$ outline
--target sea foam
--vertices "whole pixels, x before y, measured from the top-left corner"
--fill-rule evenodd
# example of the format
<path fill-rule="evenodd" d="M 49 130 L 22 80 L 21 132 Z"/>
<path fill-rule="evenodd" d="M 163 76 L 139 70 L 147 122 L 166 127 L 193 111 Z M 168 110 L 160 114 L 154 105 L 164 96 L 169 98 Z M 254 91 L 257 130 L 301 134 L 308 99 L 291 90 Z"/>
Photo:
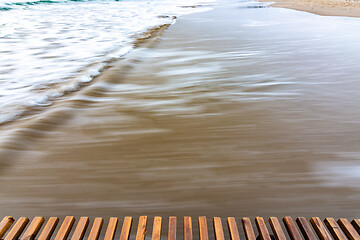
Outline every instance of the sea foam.
<path fill-rule="evenodd" d="M 118 59 L 133 49 L 134 38 L 154 27 L 175 22 L 175 17 L 195 12 L 210 10 L 209 5 L 194 8 L 189 6 L 206 5 L 213 0 L 188 0 L 180 2 L 168 0 L 138 1 L 130 0 L 120 1 L 98 0 L 77 1 L 61 0 L 56 1 L 44 0 L 35 1 L 23 0 L 0 0 L 0 124 L 15 120 L 29 107 L 40 107 L 50 105 L 54 100 L 68 92 L 77 91 L 82 84 L 91 82 L 111 60 Z"/>

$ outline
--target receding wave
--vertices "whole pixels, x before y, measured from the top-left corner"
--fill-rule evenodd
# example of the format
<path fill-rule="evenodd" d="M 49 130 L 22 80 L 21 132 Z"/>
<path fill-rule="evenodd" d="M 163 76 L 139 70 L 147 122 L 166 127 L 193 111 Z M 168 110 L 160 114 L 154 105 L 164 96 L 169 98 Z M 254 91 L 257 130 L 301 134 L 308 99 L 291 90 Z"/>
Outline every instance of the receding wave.
<path fill-rule="evenodd" d="M 16 1 L 0 2 L 0 4 L 3 6 L 0 6 L 0 10 L 4 11 L 13 9 L 16 6 L 30 6 L 42 4 L 54 4 L 58 3 L 77 2 L 84 2 L 101 1 L 105 2 L 106 1 L 122 1 L 120 0 L 39 0 L 37 1 Z"/>
<path fill-rule="evenodd" d="M 0 17 L 0 124 L 9 123 L 26 115 L 30 112 L 37 112 L 50 105 L 58 98 L 70 93 L 78 91 L 81 87 L 89 83 L 112 61 L 121 58 L 139 43 L 139 36 L 156 27 L 174 23 L 176 16 L 206 10 L 206 8 L 183 8 L 184 3 L 175 3 L 169 0 L 154 1 L 108 0 L 60 0 L 21 1 L 10 1 L 0 2 L 0 5 L 4 10 Z M 18 7 L 19 14 L 14 14 L 10 11 L 5 10 L 13 7 Z M 186 1 L 186 5 L 193 3 L 195 5 L 203 0 Z"/>

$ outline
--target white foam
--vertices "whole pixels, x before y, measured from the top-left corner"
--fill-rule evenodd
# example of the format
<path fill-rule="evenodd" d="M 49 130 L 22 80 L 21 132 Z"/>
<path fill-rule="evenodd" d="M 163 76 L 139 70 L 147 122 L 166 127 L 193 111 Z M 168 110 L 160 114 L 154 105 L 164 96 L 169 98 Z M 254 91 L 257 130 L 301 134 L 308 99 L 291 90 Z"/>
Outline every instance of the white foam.
<path fill-rule="evenodd" d="M 64 1 L 52 4 L 16 5 L 16 9 L 1 12 L 0 22 L 0 124 L 15 119 L 23 112 L 26 107 L 37 107 L 49 105 L 57 98 L 68 92 L 77 91 L 82 84 L 91 82 L 106 65 L 108 61 L 119 58 L 132 50 L 132 44 L 135 36 L 161 24 L 170 24 L 174 22 L 173 16 L 177 16 L 195 12 L 209 10 L 209 7 L 187 8 L 183 6 L 200 5 L 215 1 L 211 0 L 187 0 L 180 3 L 170 0 L 136 1 L 104 1 L 99 0 L 82 2 Z M 14 6 L 7 4 L 18 0 L 1 0 L 1 6 Z"/>

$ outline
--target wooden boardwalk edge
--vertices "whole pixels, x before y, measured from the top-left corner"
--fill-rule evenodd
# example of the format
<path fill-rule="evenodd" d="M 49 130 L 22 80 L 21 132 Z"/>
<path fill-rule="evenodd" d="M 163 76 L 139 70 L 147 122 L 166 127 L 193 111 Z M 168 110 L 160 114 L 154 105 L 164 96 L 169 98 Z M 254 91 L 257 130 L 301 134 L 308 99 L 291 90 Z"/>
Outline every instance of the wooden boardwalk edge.
<path fill-rule="evenodd" d="M 251 240 L 270 240 L 274 239 L 279 240 L 284 240 L 288 239 L 295 240 L 315 240 L 319 239 L 324 240 L 360 240 L 360 219 L 355 219 L 349 222 L 346 218 L 341 218 L 336 221 L 334 218 L 326 218 L 322 220 L 318 217 L 311 218 L 309 222 L 305 217 L 298 217 L 295 222 L 291 217 L 283 217 L 283 226 L 277 217 L 270 217 L 267 222 L 263 217 L 256 217 L 252 222 L 250 218 L 239 218 L 229 217 L 225 219 L 217 217 L 212 218 L 212 227 L 205 216 L 200 216 L 196 220 L 191 217 L 184 217 L 182 227 L 177 221 L 177 217 L 173 216 L 169 217 L 165 224 L 162 217 L 158 216 L 152 219 L 152 231 L 147 232 L 147 224 L 150 219 L 146 216 L 140 216 L 135 227 L 132 217 L 127 217 L 120 219 L 122 227 L 118 227 L 119 219 L 115 217 L 111 217 L 103 229 L 104 222 L 103 218 L 98 218 L 80 217 L 77 222 L 74 216 L 67 216 L 61 222 L 58 217 L 51 217 L 46 220 L 42 217 L 35 217 L 31 220 L 26 217 L 21 217 L 16 220 L 10 216 L 5 216 L 0 223 L 0 239 L 9 240 L 69 240 L 114 240 L 117 232 L 120 234 L 119 240 L 129 240 L 132 232 L 134 237 L 131 239 L 142 240 L 148 239 L 157 240 L 165 239 L 172 240 L 176 240 L 178 235 L 182 234 L 182 239 L 187 240 L 199 239 L 200 240 L 209 240 L 212 236 L 217 240 L 238 240 L 242 239 Z M 161 232 L 168 228 L 167 237 Z M 193 231 L 193 227 L 198 227 L 198 231 Z M 198 236 L 194 237 L 193 232 L 197 232 Z M 215 231 L 211 234 L 209 230 Z"/>

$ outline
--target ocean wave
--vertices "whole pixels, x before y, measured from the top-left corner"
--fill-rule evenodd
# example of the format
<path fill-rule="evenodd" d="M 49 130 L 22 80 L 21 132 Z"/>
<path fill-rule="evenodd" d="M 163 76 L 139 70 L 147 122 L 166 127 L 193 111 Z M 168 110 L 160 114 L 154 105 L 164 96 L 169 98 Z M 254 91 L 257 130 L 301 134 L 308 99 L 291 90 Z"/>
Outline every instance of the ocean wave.
<path fill-rule="evenodd" d="M 31 109 L 39 110 L 44 107 L 51 105 L 57 98 L 78 90 L 84 85 L 89 84 L 110 62 L 121 58 L 137 44 L 137 37 L 154 27 L 175 22 L 175 16 L 206 10 L 209 8 L 188 8 L 183 6 L 205 4 L 204 0 L 190 0 L 178 3 L 168 0 L 141 1 L 124 0 L 120 1 L 108 0 L 65 0 L 15 1 L 4 0 L 0 5 L 4 10 L 0 17 L 0 124 L 8 123 L 22 117 Z M 9 11 L 11 7 L 18 8 L 13 11 Z"/>

